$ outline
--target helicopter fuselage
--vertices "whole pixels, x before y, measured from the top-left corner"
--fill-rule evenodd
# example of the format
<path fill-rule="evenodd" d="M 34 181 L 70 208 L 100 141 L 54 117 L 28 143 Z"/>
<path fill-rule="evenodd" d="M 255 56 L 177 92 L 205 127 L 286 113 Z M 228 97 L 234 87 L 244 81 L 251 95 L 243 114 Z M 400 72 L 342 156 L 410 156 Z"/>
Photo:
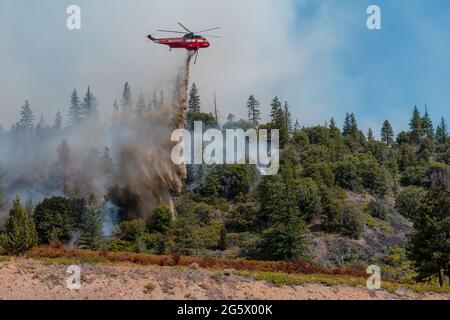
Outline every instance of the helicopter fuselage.
<path fill-rule="evenodd" d="M 171 38 L 155 38 L 151 35 L 148 35 L 147 38 L 156 43 L 169 46 L 171 50 L 172 49 L 185 49 L 189 51 L 197 51 L 197 50 L 210 47 L 210 43 L 206 38 L 199 36 L 191 35 L 187 35 L 183 37 Z"/>

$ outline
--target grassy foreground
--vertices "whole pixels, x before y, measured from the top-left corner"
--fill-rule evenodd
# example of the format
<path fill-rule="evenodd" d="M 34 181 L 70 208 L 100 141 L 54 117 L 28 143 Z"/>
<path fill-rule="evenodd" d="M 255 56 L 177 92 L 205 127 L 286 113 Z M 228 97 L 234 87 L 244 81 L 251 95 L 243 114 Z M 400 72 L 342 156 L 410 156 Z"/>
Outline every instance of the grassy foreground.
<path fill-rule="evenodd" d="M 150 265 L 169 266 L 180 268 L 191 266 L 195 263 L 200 267 L 221 272 L 232 269 L 233 274 L 271 283 L 277 286 L 290 285 L 296 286 L 312 283 L 317 283 L 328 286 L 344 285 L 355 286 L 365 286 L 368 276 L 362 267 L 351 267 L 336 269 L 325 268 L 301 261 L 256 261 L 240 259 L 222 259 L 207 257 L 160 256 L 138 253 L 100 251 L 100 252 L 62 247 L 58 248 L 47 246 L 40 246 L 28 252 L 24 257 L 40 260 L 47 264 L 60 264 L 64 265 L 79 264 L 100 264 L 131 263 L 141 265 Z M 401 288 L 411 290 L 417 293 L 433 292 L 438 293 L 450 293 L 450 286 L 439 287 L 435 284 L 387 281 L 382 279 L 382 288 L 392 293 Z M 0 256 L 0 263 L 9 261 L 11 257 L 5 256 Z"/>
<path fill-rule="evenodd" d="M 266 281 L 278 286 L 287 285 L 302 285 L 310 283 L 319 283 L 328 286 L 344 285 L 355 286 L 366 286 L 366 279 L 359 278 L 346 275 L 307 274 L 291 274 L 272 272 L 250 271 L 238 271 L 234 274 L 250 277 L 256 280 L 262 281 Z M 408 289 L 418 293 L 434 292 L 437 293 L 450 293 L 450 286 L 439 287 L 438 285 L 417 283 L 399 283 L 388 281 L 381 281 L 381 288 L 393 293 L 399 289 Z"/>

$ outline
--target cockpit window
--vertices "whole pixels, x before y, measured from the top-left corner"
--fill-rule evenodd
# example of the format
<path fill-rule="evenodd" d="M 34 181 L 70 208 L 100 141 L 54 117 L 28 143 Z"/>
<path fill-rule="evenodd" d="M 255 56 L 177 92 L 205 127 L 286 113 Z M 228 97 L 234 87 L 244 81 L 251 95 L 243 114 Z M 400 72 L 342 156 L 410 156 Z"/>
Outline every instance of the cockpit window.
<path fill-rule="evenodd" d="M 188 39 L 202 39 L 202 36 L 198 35 L 191 34 L 187 34 L 183 36 L 183 38 Z"/>

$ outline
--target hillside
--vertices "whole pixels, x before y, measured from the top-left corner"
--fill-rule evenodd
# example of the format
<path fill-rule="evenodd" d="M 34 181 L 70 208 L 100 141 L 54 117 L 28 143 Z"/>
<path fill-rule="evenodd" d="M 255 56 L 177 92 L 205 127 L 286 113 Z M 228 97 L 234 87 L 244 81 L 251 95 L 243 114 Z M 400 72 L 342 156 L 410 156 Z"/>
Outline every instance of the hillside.
<path fill-rule="evenodd" d="M 170 150 L 165 143 L 164 155 L 151 146 L 149 123 L 157 123 L 164 105 L 147 110 L 143 118 L 133 110 L 118 122 L 104 128 L 106 135 L 124 136 L 130 130 L 141 139 L 138 144 L 127 140 L 118 151 L 104 145 L 104 153 L 99 152 L 100 146 L 82 147 L 75 143 L 76 156 L 72 152 L 70 140 L 60 138 L 67 136 L 78 142 L 78 133 L 94 123 L 88 121 L 65 128 L 27 128 L 25 136 L 19 127 L 0 134 L 0 141 L 14 147 L 11 161 L 5 162 L 7 169 L 0 176 L 0 204 L 9 211 L 4 220 L 0 243 L 6 254 L 19 255 L 39 245 L 88 249 L 96 251 L 213 258 L 312 263 L 320 268 L 358 268 L 364 270 L 369 265 L 375 264 L 381 267 L 383 279 L 439 283 L 442 287 L 450 281 L 448 228 L 450 209 L 450 143 L 444 118 L 435 128 L 427 111 L 422 115 L 416 106 L 412 114 L 409 130 L 395 134 L 388 120 L 382 123 L 379 141 L 372 130 L 366 133 L 360 130 L 354 113 L 347 114 L 341 130 L 333 119 L 324 125 L 306 127 L 292 121 L 289 104 L 275 97 L 270 104 L 270 122 L 260 124 L 260 112 L 255 113 L 247 120 L 238 120 L 231 114 L 223 125 L 211 114 L 201 112 L 197 88 L 192 86 L 186 124 L 188 130 L 193 130 L 195 121 L 202 121 L 204 130 L 213 128 L 222 133 L 229 129 L 263 129 L 279 131 L 279 171 L 273 175 L 266 175 L 253 164 L 228 164 L 175 166 L 168 158 Z M 253 109 L 260 106 L 251 96 L 248 103 Z M 50 146 L 57 150 L 52 159 L 46 152 Z M 130 96 L 131 90 L 127 82 L 123 95 Z M 152 161 L 154 152 L 165 161 Z M 30 105 L 26 104 L 27 115 L 32 113 Z M 30 167 L 30 163 L 41 166 Z"/>

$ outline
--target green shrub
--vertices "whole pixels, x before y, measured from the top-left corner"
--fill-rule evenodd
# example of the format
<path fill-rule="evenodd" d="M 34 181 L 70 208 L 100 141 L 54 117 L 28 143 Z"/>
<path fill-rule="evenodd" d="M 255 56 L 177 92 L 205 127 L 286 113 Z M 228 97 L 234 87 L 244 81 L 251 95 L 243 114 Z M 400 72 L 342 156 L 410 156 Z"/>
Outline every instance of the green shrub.
<path fill-rule="evenodd" d="M 115 238 L 113 238 L 107 242 L 107 247 L 109 251 L 116 252 L 136 252 L 136 246 L 134 242 L 119 239 Z"/>
<path fill-rule="evenodd" d="M 283 260 L 304 256 L 306 251 L 306 229 L 304 224 L 299 218 L 298 223 L 292 224 L 279 224 L 267 229 L 263 231 L 261 240 L 257 243 L 256 258 L 266 260 Z"/>
<path fill-rule="evenodd" d="M 333 172 L 331 163 L 327 162 L 320 162 L 316 163 L 309 163 L 304 165 L 303 176 L 313 179 L 316 183 L 328 186 L 329 187 L 333 186 L 335 181 L 335 177 Z"/>
<path fill-rule="evenodd" d="M 383 264 L 381 268 L 387 275 L 387 276 L 396 280 L 411 280 L 415 278 L 415 273 L 413 267 L 413 263 L 407 259 L 406 249 L 401 247 L 393 247 L 388 255 L 385 255 L 382 259 Z"/>
<path fill-rule="evenodd" d="M 315 217 L 319 216 L 322 211 L 320 190 L 316 183 L 310 178 L 306 178 L 300 180 L 297 193 L 297 201 L 299 209 L 301 214 L 308 223 Z"/>
<path fill-rule="evenodd" d="M 352 204 L 345 204 L 342 209 L 339 218 L 339 225 L 340 233 L 355 239 L 359 238 L 364 230 L 363 216 L 360 210 L 356 205 Z"/>
<path fill-rule="evenodd" d="M 231 213 L 227 218 L 226 226 L 229 231 L 236 232 L 244 232 L 252 230 L 255 224 L 256 217 L 257 211 L 252 205 L 248 204 L 239 204 Z"/>
<path fill-rule="evenodd" d="M 357 239 L 360 237 L 364 229 L 364 218 L 362 213 L 360 209 L 354 203 L 350 203 L 339 201 L 331 201 L 331 203 L 326 207 L 324 221 L 325 229 L 330 232 L 336 232 L 349 237 Z"/>
<path fill-rule="evenodd" d="M 231 233 L 227 233 L 227 238 L 228 246 L 231 247 L 238 247 L 244 250 L 249 247 L 252 247 L 256 243 L 259 238 L 259 234 L 249 232 L 233 233 L 229 232 Z"/>
<path fill-rule="evenodd" d="M 142 238 L 143 244 L 144 242 L 145 247 L 144 251 L 149 253 L 156 254 L 160 255 L 165 253 L 166 251 L 166 244 L 163 236 L 159 233 L 146 233 Z"/>
<path fill-rule="evenodd" d="M 219 240 L 217 246 L 218 249 L 224 251 L 222 250 L 226 250 L 228 245 L 227 238 L 227 231 L 225 227 L 223 227 L 220 229 Z"/>
<path fill-rule="evenodd" d="M 217 165 L 212 168 L 205 181 L 198 190 L 199 193 L 205 196 L 215 196 L 219 195 L 229 200 L 233 200 L 240 195 L 248 192 L 254 176 L 255 167 L 250 165 Z"/>
<path fill-rule="evenodd" d="M 327 147 L 323 145 L 308 145 L 303 151 L 302 149 L 301 157 L 303 162 L 306 163 L 313 163 L 326 162 L 328 163 L 332 161 L 331 155 Z"/>
<path fill-rule="evenodd" d="M 163 233 L 167 232 L 167 231 L 170 227 L 172 220 L 172 212 L 166 207 L 156 207 L 153 211 L 151 228 L 156 231 Z"/>
<path fill-rule="evenodd" d="M 62 197 L 54 197 L 46 199 L 37 205 L 34 211 L 34 216 L 39 242 L 47 244 L 57 240 L 64 241 L 69 241 L 76 226 L 75 212 L 71 201 Z"/>
<path fill-rule="evenodd" d="M 121 239 L 128 241 L 135 242 L 139 239 L 141 239 L 147 232 L 147 226 L 145 221 L 141 220 L 133 220 L 131 221 L 125 221 L 120 224 L 120 228 L 121 234 L 122 234 Z"/>
<path fill-rule="evenodd" d="M 414 220 L 417 215 L 418 215 L 418 211 L 425 198 L 427 193 L 422 187 L 411 186 L 404 189 L 399 193 L 397 197 L 395 206 L 399 213 L 405 217 L 409 218 Z"/>
<path fill-rule="evenodd" d="M 369 153 L 380 163 L 385 163 L 388 157 L 388 147 L 386 143 L 379 141 L 368 141 L 365 145 L 365 150 Z"/>
<path fill-rule="evenodd" d="M 200 226 L 191 217 L 179 216 L 174 222 L 171 227 L 169 232 L 174 244 L 175 244 L 176 248 L 181 254 L 188 255 L 192 249 L 199 249 L 203 245 L 197 237 L 197 233 Z"/>
<path fill-rule="evenodd" d="M 396 151 L 396 156 L 398 165 L 400 170 L 403 171 L 407 168 L 410 167 L 415 166 L 417 162 L 415 150 L 410 144 L 406 143 L 402 143 Z"/>
<path fill-rule="evenodd" d="M 425 183 L 424 182 L 426 176 L 427 170 L 425 167 L 421 166 L 410 166 L 405 169 L 401 176 L 401 182 L 403 186 L 421 186 Z"/>
<path fill-rule="evenodd" d="M 361 179 L 362 184 L 364 188 L 372 192 L 377 195 L 385 195 L 388 190 L 387 171 L 373 159 L 369 158 L 364 160 L 359 163 L 358 170 L 358 174 Z"/>
<path fill-rule="evenodd" d="M 193 223 L 202 224 L 209 224 L 213 218 L 213 214 L 212 207 L 205 203 L 201 202 L 196 202 L 187 200 L 189 201 L 183 201 L 177 208 L 178 217 L 186 218 L 191 219 Z"/>
<path fill-rule="evenodd" d="M 202 248 L 215 249 L 216 248 L 221 236 L 222 224 L 214 220 L 210 225 L 207 225 L 196 228 L 194 234 L 196 245 L 194 246 L 198 248 Z"/>
<path fill-rule="evenodd" d="M 357 190 L 361 188 L 361 184 L 362 182 L 360 177 L 358 173 L 358 159 L 352 157 L 342 161 L 337 162 L 334 168 L 335 181 L 337 185 L 343 188 L 351 190 Z"/>
<path fill-rule="evenodd" d="M 205 203 L 200 203 L 196 205 L 195 204 L 194 210 L 196 217 L 200 223 L 205 224 L 205 225 L 210 224 L 213 216 L 212 208 L 207 204 Z"/>
<path fill-rule="evenodd" d="M 387 201 L 378 199 L 376 200 L 372 200 L 368 205 L 368 211 L 371 215 L 373 217 L 384 220 L 385 218 L 394 213 L 394 209 Z"/>
<path fill-rule="evenodd" d="M 309 139 L 306 133 L 305 133 L 301 131 L 297 131 L 299 132 L 294 132 L 292 139 L 296 145 L 302 149 L 303 149 L 309 145 Z"/>

